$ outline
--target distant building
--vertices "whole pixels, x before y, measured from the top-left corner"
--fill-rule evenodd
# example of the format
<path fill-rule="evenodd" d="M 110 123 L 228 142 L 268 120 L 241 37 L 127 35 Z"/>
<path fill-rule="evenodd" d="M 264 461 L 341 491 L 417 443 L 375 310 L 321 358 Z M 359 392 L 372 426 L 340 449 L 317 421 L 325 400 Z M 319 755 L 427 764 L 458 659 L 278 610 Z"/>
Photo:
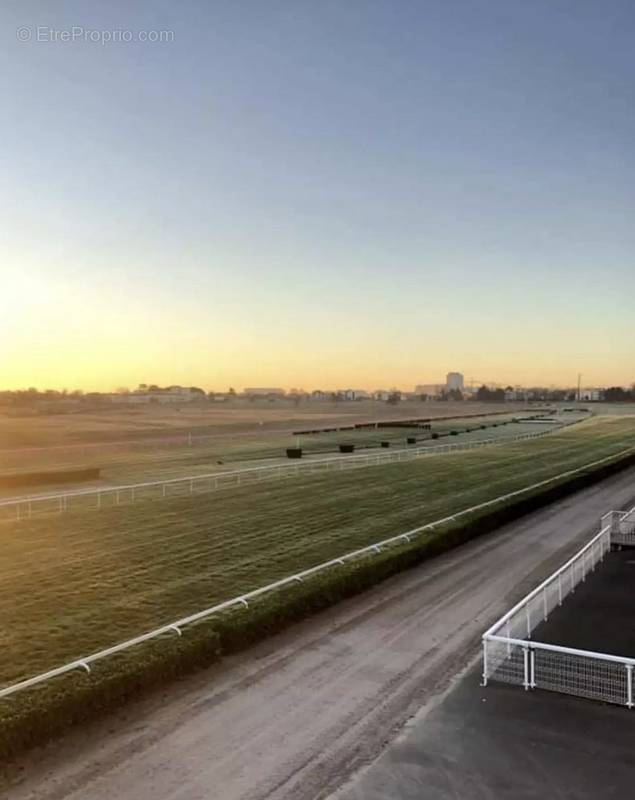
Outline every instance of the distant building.
<path fill-rule="evenodd" d="M 285 397 L 285 390 L 280 388 L 260 387 L 251 387 L 246 389 L 245 387 L 244 394 L 249 397 L 264 397 L 266 398 Z"/>
<path fill-rule="evenodd" d="M 522 387 L 518 386 L 514 387 L 508 386 L 505 390 L 505 400 L 508 402 L 526 401 L 528 398 L 528 392 Z"/>
<path fill-rule="evenodd" d="M 138 390 L 130 393 L 116 393 L 104 396 L 114 404 L 128 404 L 132 405 L 147 404 L 180 404 L 190 402 L 196 398 L 196 395 L 187 393 L 174 392 L 166 390 L 155 392 L 143 392 Z"/>
<path fill-rule="evenodd" d="M 439 397 L 442 393 L 445 387 L 441 384 L 423 384 L 415 386 L 415 394 L 420 396 L 422 395 L 426 395 L 430 398 L 435 398 Z"/>
<path fill-rule="evenodd" d="M 370 395 L 366 390 L 358 389 L 342 389 L 344 390 L 339 390 L 335 393 L 345 400 L 352 401 L 356 400 L 369 399 Z"/>
<path fill-rule="evenodd" d="M 456 390 L 463 392 L 464 390 L 464 377 L 462 373 L 456 372 L 449 372 L 446 377 L 446 384 L 445 388 L 449 391 Z"/>
<path fill-rule="evenodd" d="M 580 400 L 584 402 L 594 402 L 599 401 L 603 399 L 603 390 L 599 388 L 587 388 L 581 390 L 580 395 Z"/>

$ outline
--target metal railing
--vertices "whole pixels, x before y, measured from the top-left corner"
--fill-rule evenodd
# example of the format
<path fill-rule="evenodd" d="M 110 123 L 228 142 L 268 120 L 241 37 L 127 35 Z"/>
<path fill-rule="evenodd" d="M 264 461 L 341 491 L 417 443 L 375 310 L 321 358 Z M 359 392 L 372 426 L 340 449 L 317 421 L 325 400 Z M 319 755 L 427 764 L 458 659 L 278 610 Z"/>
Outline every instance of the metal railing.
<path fill-rule="evenodd" d="M 614 545 L 621 546 L 635 546 L 635 509 L 628 511 L 609 511 L 602 519 L 602 526 L 611 526 L 611 540 Z"/>
<path fill-rule="evenodd" d="M 467 516 L 527 494 L 590 469 L 633 453 L 635 446 L 625 450 L 541 481 L 460 511 L 446 517 L 347 553 L 277 581 L 193 614 L 163 625 L 151 631 L 127 640 L 108 648 L 74 660 L 61 666 L 18 682 L 0 689 L 0 699 L 75 670 L 83 670 L 90 673 L 92 664 L 167 634 L 183 635 L 184 627 L 235 607 L 249 608 L 249 602 L 258 597 L 302 581 L 306 578 L 364 556 L 378 554 L 386 547 L 408 543 L 414 538 L 445 524 L 452 523 Z"/>
<path fill-rule="evenodd" d="M 514 436 L 409 448 L 396 450 L 348 455 L 323 459 L 309 459 L 299 462 L 270 465 L 146 482 L 108 487 L 91 487 L 63 492 L 27 495 L 0 500 L 0 520 L 18 521 L 31 518 L 34 514 L 60 514 L 70 510 L 99 509 L 111 506 L 130 505 L 142 500 L 158 500 L 163 498 L 206 493 L 228 488 L 257 483 L 267 480 L 401 462 L 427 456 L 473 450 L 482 447 L 507 444 L 545 437 L 556 432 L 559 428 Z"/>
<path fill-rule="evenodd" d="M 633 707 L 633 670 L 635 659 L 532 641 L 532 633 L 587 577 L 603 559 L 613 543 L 613 513 L 635 516 L 635 508 L 630 512 L 611 512 L 603 517 L 600 532 L 568 561 L 495 623 L 483 636 L 483 685 L 495 681 L 522 686 L 527 690 L 536 688 Z"/>

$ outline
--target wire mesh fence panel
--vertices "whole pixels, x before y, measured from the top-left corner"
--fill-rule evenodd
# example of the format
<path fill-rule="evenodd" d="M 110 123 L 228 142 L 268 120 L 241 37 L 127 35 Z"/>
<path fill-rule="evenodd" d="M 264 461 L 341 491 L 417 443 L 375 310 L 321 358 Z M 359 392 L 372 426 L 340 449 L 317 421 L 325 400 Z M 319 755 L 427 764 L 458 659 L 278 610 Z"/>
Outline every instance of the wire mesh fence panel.
<path fill-rule="evenodd" d="M 610 550 L 615 528 L 613 517 L 606 515 L 602 519 L 602 529 L 591 541 L 491 627 L 483 636 L 483 679 L 485 684 L 491 680 L 553 691 L 611 703 L 623 704 L 632 707 L 633 691 L 633 668 L 635 660 L 599 653 L 594 653 L 532 641 L 532 632 L 589 577 Z M 620 522 L 627 514 L 620 512 Z M 627 516 L 635 517 L 635 510 Z"/>
<path fill-rule="evenodd" d="M 532 648 L 533 668 L 532 688 L 543 689 L 605 702 L 626 705 L 628 701 L 628 671 L 624 664 L 590 655 L 573 654 L 536 647 Z"/>
<path fill-rule="evenodd" d="M 500 634 L 510 639 L 525 639 L 527 636 L 528 623 L 527 622 L 527 614 L 524 608 L 522 611 L 511 616 L 500 630 Z"/>
<path fill-rule="evenodd" d="M 495 640 L 490 640 L 486 642 L 485 667 L 484 677 L 490 680 L 523 686 L 528 678 L 528 666 L 526 662 L 526 655 L 527 649 L 521 645 Z"/>
<path fill-rule="evenodd" d="M 544 593 L 545 616 L 548 618 L 552 611 L 561 604 L 560 581 L 557 579 L 549 583 L 545 588 Z"/>
<path fill-rule="evenodd" d="M 527 638 L 529 638 L 533 632 L 534 629 L 545 620 L 545 615 L 543 593 L 541 592 L 528 600 L 526 608 L 527 622 Z"/>
<path fill-rule="evenodd" d="M 635 512 L 612 512 L 616 516 L 615 523 L 616 530 L 612 535 L 616 544 L 631 546 L 635 546 Z"/>

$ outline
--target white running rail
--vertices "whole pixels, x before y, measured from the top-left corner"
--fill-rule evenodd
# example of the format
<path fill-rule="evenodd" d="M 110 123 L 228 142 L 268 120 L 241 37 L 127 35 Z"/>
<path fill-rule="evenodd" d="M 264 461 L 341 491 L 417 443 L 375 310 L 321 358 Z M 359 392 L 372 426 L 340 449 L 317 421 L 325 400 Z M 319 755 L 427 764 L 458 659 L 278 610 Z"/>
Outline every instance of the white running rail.
<path fill-rule="evenodd" d="M 101 488 L 92 487 L 64 492 L 9 497 L 0 501 L 0 520 L 25 520 L 38 513 L 63 513 L 71 509 L 103 508 L 109 506 L 130 505 L 140 500 L 157 500 L 170 496 L 198 494 L 278 478 L 329 471 L 371 466 L 393 462 L 399 462 L 431 455 L 471 450 L 486 446 L 500 445 L 544 437 L 564 428 L 550 429 L 536 433 L 527 433 L 511 437 L 502 436 L 497 438 L 402 449 L 383 452 L 356 454 L 324 459 L 309 459 L 305 461 L 186 476 L 178 478 Z"/>
<path fill-rule="evenodd" d="M 537 688 L 632 707 L 634 703 L 633 670 L 635 659 L 531 641 L 532 633 L 587 577 L 610 550 L 613 541 L 613 514 L 635 517 L 634 509 L 629 512 L 611 512 L 603 517 L 600 531 L 575 555 L 495 623 L 483 636 L 483 685 L 496 681 L 523 686 L 527 690 Z"/>
<path fill-rule="evenodd" d="M 191 615 L 163 625 L 151 631 L 122 642 L 106 649 L 79 658 L 54 669 L 26 679 L 0 689 L 0 698 L 3 698 L 61 675 L 77 670 L 91 671 L 91 665 L 110 656 L 166 634 L 182 635 L 184 626 L 203 620 L 233 607 L 241 606 L 248 609 L 250 600 L 301 581 L 306 578 L 363 556 L 377 554 L 385 547 L 409 542 L 413 538 L 444 524 L 455 522 L 460 518 L 532 492 L 592 468 L 634 453 L 635 447 L 631 447 L 622 451 L 493 499 L 432 522 L 343 555 L 211 607 Z"/>

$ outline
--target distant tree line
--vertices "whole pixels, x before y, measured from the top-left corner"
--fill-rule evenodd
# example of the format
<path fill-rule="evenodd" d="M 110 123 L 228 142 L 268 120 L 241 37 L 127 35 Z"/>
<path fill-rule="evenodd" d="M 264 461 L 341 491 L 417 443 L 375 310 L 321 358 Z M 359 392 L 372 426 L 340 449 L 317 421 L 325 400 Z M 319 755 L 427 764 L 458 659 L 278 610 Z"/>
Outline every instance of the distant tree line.
<path fill-rule="evenodd" d="M 635 401 L 635 389 L 627 390 L 621 387 L 610 387 L 604 391 L 604 400 L 607 402 L 631 402 Z"/>
<path fill-rule="evenodd" d="M 80 390 L 75 390 L 69 391 L 68 389 L 56 390 L 47 389 L 43 390 L 39 390 L 33 387 L 24 390 L 0 391 L 0 403 L 7 405 L 27 406 L 36 404 L 41 401 L 52 401 L 70 399 L 80 399 L 84 397 L 84 392 Z"/>
<path fill-rule="evenodd" d="M 481 402 L 488 402 L 505 403 L 505 392 L 502 388 L 492 389 L 483 384 L 477 391 L 475 395 L 475 400 Z"/>

